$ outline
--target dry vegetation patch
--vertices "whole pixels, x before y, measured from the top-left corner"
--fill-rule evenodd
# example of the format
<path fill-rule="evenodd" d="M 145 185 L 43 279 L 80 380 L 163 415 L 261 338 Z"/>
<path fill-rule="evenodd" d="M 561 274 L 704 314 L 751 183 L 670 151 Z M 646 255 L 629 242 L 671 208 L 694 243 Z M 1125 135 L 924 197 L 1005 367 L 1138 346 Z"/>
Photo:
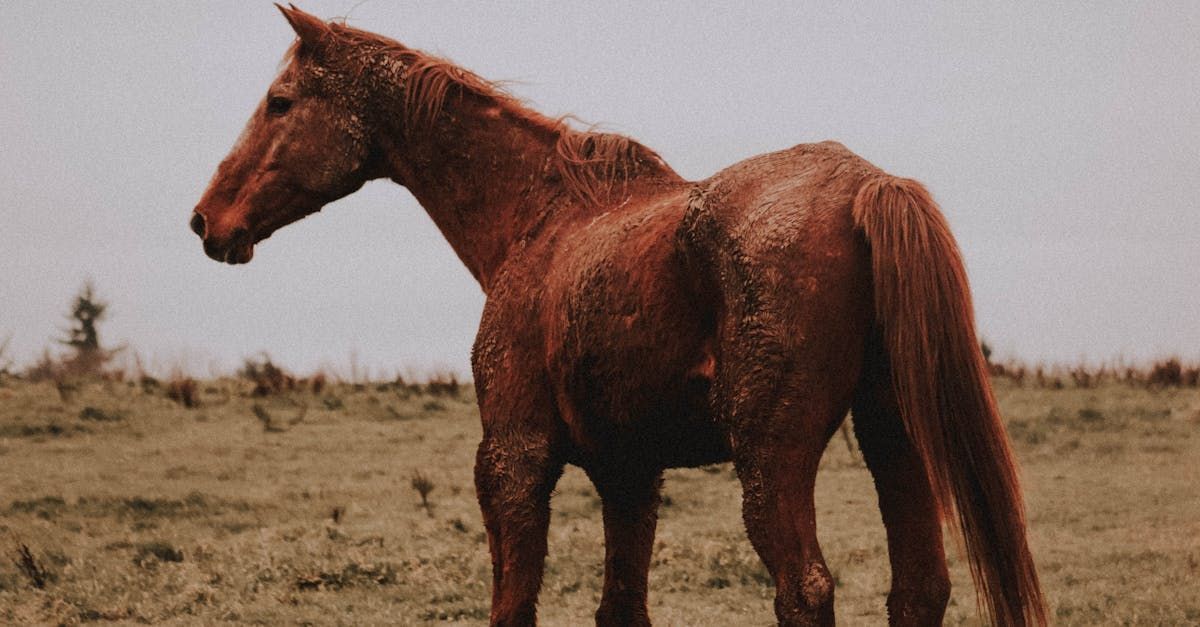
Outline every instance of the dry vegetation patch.
<path fill-rule="evenodd" d="M 294 381 L 263 392 L 255 378 L 191 382 L 191 403 L 171 391 L 172 382 L 78 380 L 64 397 L 55 383 L 6 379 L 0 387 L 0 558 L 0 623 L 131 622 L 309 624 L 484 624 L 487 619 L 491 568 L 473 489 L 472 468 L 480 428 L 471 390 L 446 377 L 430 385 L 402 381 L 344 384 L 282 374 Z M 1034 547 L 1057 624 L 1182 624 L 1200 622 L 1200 600 L 1188 593 L 1200 576 L 1200 390 L 1183 386 L 1131 385 L 1124 382 L 1040 387 L 1006 377 L 998 380 L 997 392 L 1023 467 Z M 651 615 L 662 625 L 771 624 L 771 581 L 741 530 L 739 485 L 728 464 L 668 472 L 651 574 Z M 818 518 L 823 546 L 836 581 L 838 617 L 847 624 L 882 624 L 889 577 L 884 536 L 870 480 L 856 453 L 839 438 L 832 441 L 818 477 Z M 603 554 L 599 499 L 581 471 L 569 468 L 556 491 L 542 607 L 545 625 L 588 623 L 600 595 Z M 954 592 L 947 623 L 975 623 L 974 601 L 964 563 L 954 557 Z"/>

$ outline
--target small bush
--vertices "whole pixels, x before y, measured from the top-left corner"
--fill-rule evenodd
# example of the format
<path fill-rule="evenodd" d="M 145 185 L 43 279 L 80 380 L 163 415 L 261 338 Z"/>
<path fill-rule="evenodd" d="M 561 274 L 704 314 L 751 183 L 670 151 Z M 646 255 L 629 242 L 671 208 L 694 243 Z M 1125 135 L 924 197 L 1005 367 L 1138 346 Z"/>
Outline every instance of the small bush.
<path fill-rule="evenodd" d="M 1085 365 L 1079 365 L 1070 369 L 1069 374 L 1076 388 L 1088 389 L 1096 387 L 1100 383 L 1101 377 L 1101 372 L 1091 370 Z"/>
<path fill-rule="evenodd" d="M 1148 385 L 1155 387 L 1177 387 L 1183 385 L 1183 369 L 1180 361 L 1176 358 L 1172 358 L 1167 360 L 1154 363 L 1147 378 Z"/>
<path fill-rule="evenodd" d="M 318 372 L 310 377 L 308 380 L 308 384 L 311 391 L 314 395 L 320 395 L 327 385 L 327 378 L 324 373 Z"/>
<path fill-rule="evenodd" d="M 195 380 L 189 377 L 176 376 L 169 381 L 166 388 L 166 397 L 189 409 L 199 407 L 200 405 L 198 386 Z"/>
<path fill-rule="evenodd" d="M 452 372 L 441 372 L 433 375 L 428 381 L 425 386 L 425 392 L 430 395 L 435 396 L 445 396 L 455 398 L 459 396 L 461 390 L 459 382 L 456 375 Z"/>
<path fill-rule="evenodd" d="M 432 506 L 428 500 L 428 496 L 433 490 L 435 486 L 432 481 L 419 470 L 415 470 L 411 479 L 411 485 L 414 490 L 417 491 L 421 499 L 421 505 L 431 517 L 432 515 Z"/>
<path fill-rule="evenodd" d="M 254 383 L 251 395 L 261 397 L 274 395 L 295 389 L 297 382 L 296 378 L 274 364 L 268 355 L 264 353 L 259 359 L 249 358 L 243 361 L 243 366 L 239 371 L 237 375 Z"/>

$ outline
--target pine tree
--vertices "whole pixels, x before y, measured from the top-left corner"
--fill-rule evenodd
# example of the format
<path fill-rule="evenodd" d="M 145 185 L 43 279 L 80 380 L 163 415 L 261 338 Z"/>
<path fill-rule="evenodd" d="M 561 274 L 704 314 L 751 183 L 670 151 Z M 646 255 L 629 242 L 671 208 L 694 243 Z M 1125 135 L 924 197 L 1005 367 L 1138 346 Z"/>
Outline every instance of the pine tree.
<path fill-rule="evenodd" d="M 97 374 L 119 349 L 112 350 L 102 347 L 97 324 L 105 318 L 108 305 L 97 296 L 93 284 L 88 280 L 74 300 L 71 310 L 67 316 L 71 324 L 70 328 L 65 331 L 67 337 L 58 341 L 72 348 L 75 353 L 72 357 L 64 361 L 64 365 L 77 374 Z"/>

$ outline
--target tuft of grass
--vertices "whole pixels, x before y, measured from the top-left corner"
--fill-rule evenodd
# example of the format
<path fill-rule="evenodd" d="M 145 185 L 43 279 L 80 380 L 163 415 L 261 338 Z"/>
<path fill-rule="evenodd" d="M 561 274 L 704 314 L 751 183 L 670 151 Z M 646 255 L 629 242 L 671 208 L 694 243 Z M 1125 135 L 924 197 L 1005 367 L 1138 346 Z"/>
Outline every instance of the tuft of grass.
<path fill-rule="evenodd" d="M 429 494 L 433 491 L 435 487 L 432 481 L 418 469 L 413 472 L 410 483 L 411 487 L 419 494 L 421 501 L 421 506 L 425 509 L 429 516 L 433 517 L 432 506 L 428 499 Z"/>
<path fill-rule="evenodd" d="M 52 420 L 45 424 L 8 424 L 0 425 L 0 438 L 27 438 L 35 441 L 41 441 L 48 437 L 53 438 L 67 438 L 79 434 L 91 433 L 90 429 L 81 425 L 61 424 Z"/>
<path fill-rule="evenodd" d="M 309 389 L 310 389 L 313 395 L 320 395 L 327 385 L 327 378 L 324 372 L 317 372 L 307 379 Z"/>
<path fill-rule="evenodd" d="M 327 590 L 339 590 L 349 587 L 367 585 L 388 585 L 395 584 L 398 579 L 398 571 L 391 563 L 378 564 L 351 562 L 338 571 L 321 571 L 303 574 L 297 577 L 295 581 L 295 587 L 302 591 Z"/>
<path fill-rule="evenodd" d="M 162 386 L 161 382 L 157 378 L 143 373 L 138 379 L 138 384 L 143 394 L 152 395 L 158 392 Z"/>
<path fill-rule="evenodd" d="M 261 405 L 256 403 L 252 407 L 252 412 L 262 425 L 264 432 L 271 433 L 280 433 L 286 430 L 276 424 L 270 412 Z"/>
<path fill-rule="evenodd" d="M 432 396 L 445 396 L 454 398 L 458 397 L 461 391 L 461 386 L 455 373 L 451 372 L 439 372 L 430 377 L 425 386 L 425 392 Z"/>
<path fill-rule="evenodd" d="M 68 377 L 65 373 L 58 371 L 53 376 L 53 380 L 61 401 L 64 404 L 70 404 L 79 390 L 80 386 L 78 381 Z"/>
<path fill-rule="evenodd" d="M 47 581 L 47 572 L 43 566 L 38 562 L 27 545 L 23 543 L 19 543 L 17 549 L 17 556 L 14 562 L 20 572 L 26 576 L 34 587 L 38 589 L 45 589 Z"/>
<path fill-rule="evenodd" d="M 257 358 L 248 358 L 244 360 L 242 368 L 238 371 L 238 375 L 254 384 L 251 395 L 257 397 L 263 397 L 277 395 L 297 388 L 297 379 L 273 362 L 268 354 L 264 353 Z"/>
<path fill-rule="evenodd" d="M 198 385 L 194 379 L 180 375 L 177 375 L 168 382 L 166 389 L 166 397 L 189 409 L 200 407 L 199 390 Z"/>
<path fill-rule="evenodd" d="M 107 422 L 119 422 L 125 418 L 124 413 L 113 410 L 106 410 L 91 406 L 86 406 L 79 412 L 79 419 L 84 421 Z"/>
<path fill-rule="evenodd" d="M 152 566 L 156 562 L 182 562 L 184 558 L 183 552 L 168 543 L 160 541 L 154 541 L 137 545 L 137 550 L 132 562 L 143 568 Z"/>

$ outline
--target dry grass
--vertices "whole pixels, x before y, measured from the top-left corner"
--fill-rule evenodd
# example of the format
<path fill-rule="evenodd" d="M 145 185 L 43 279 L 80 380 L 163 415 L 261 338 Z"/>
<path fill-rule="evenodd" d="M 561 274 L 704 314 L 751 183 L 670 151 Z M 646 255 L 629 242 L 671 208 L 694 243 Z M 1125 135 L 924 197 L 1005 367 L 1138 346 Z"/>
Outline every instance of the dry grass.
<path fill-rule="evenodd" d="M 256 382 L 239 379 L 196 382 L 194 409 L 170 399 L 161 385 L 84 380 L 64 399 L 53 383 L 6 380 L 0 386 L 0 551 L 0 623 L 157 622 L 197 624 L 227 621 L 268 624 L 482 624 L 488 612 L 490 564 L 472 486 L 472 465 L 480 428 L 470 388 L 434 397 L 424 387 L 401 382 L 353 385 L 330 383 L 253 397 Z M 1200 390 L 1105 383 L 1076 388 L 1068 378 L 1063 390 L 1035 389 L 1001 379 L 997 391 L 1023 466 L 1036 557 L 1057 624 L 1183 624 L 1200 622 L 1200 490 Z M 659 625 L 771 625 L 771 583 L 740 528 L 740 491 L 729 465 L 669 472 L 651 579 L 651 613 Z M 837 584 L 837 614 L 844 624 L 881 624 L 888 579 L 885 545 L 870 479 L 855 453 L 836 441 L 827 450 L 818 482 L 819 533 Z M 589 624 L 600 592 L 603 550 L 598 498 L 580 471 L 569 468 L 556 493 L 542 608 L 544 625 Z M 975 624 L 974 601 L 964 563 L 955 558 L 949 624 Z M 23 564 L 33 564 L 45 585 L 38 590 Z"/>
<path fill-rule="evenodd" d="M 1200 363 L 1185 363 L 1177 357 L 1168 357 L 1140 367 L 1127 364 L 1119 360 L 1110 364 L 1093 365 L 1083 362 L 1072 365 L 1060 365 L 1048 366 L 1041 364 L 1032 367 L 1017 360 L 1011 360 L 999 362 L 989 361 L 988 366 L 993 377 L 1007 380 L 1016 385 L 1053 389 L 1063 389 L 1067 387 L 1089 389 L 1118 383 L 1138 388 L 1160 389 L 1176 387 L 1191 388 L 1200 387 Z M 984 343 L 984 355 L 989 357 L 990 351 Z"/>

